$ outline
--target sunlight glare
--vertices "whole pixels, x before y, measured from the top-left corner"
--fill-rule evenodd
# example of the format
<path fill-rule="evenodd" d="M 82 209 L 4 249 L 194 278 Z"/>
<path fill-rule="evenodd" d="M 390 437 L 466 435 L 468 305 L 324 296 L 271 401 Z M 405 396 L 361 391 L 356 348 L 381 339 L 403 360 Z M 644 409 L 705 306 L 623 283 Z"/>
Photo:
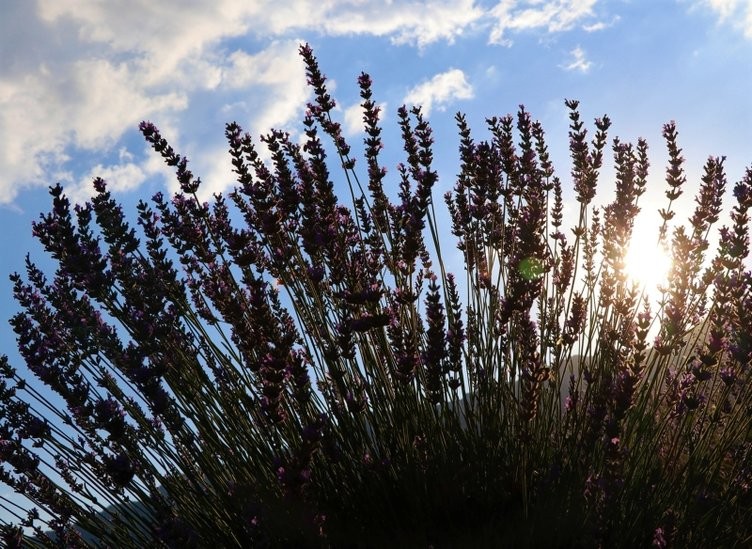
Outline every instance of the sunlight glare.
<path fill-rule="evenodd" d="M 656 302 L 659 297 L 658 285 L 665 285 L 671 264 L 671 254 L 667 247 L 657 242 L 657 230 L 649 228 L 648 224 L 635 224 L 635 227 L 629 249 L 625 258 L 626 270 L 630 280 L 645 290 L 651 301 Z"/>

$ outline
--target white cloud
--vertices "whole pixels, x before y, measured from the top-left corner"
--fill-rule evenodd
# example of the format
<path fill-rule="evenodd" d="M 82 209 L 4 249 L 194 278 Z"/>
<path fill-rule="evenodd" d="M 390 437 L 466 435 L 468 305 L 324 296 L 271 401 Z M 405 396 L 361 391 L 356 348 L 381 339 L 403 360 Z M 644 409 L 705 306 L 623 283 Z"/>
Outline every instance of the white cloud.
<path fill-rule="evenodd" d="M 201 58 L 208 47 L 223 38 L 242 35 L 249 30 L 248 18 L 251 10 L 247 3 L 233 0 L 219 0 L 215 2 L 166 0 L 158 2 L 147 0 L 111 0 L 104 2 L 97 0 L 77 0 L 66 2 L 54 0 L 39 0 L 39 17 L 50 25 L 72 22 L 77 30 L 77 41 L 82 45 L 98 45 L 101 52 L 104 45 L 112 53 L 118 52 L 138 59 L 141 63 L 141 82 L 145 85 L 155 85 L 172 79 L 186 60 Z M 196 77 L 196 84 L 203 75 L 199 73 Z"/>
<path fill-rule="evenodd" d="M 363 109 L 361 103 L 359 102 L 344 109 L 344 131 L 347 136 L 352 136 L 364 133 Z M 386 110 L 387 104 L 383 102 L 376 105 L 382 115 Z"/>
<path fill-rule="evenodd" d="M 344 114 L 344 130 L 346 135 L 355 135 L 363 131 L 363 111 L 360 103 L 356 103 L 345 109 Z"/>
<path fill-rule="evenodd" d="M 570 51 L 571 60 L 561 67 L 568 71 L 576 71 L 584 73 L 588 73 L 593 63 L 586 59 L 586 55 L 583 49 L 579 46 Z"/>
<path fill-rule="evenodd" d="M 607 24 L 601 21 L 595 23 L 587 25 L 583 25 L 582 29 L 586 32 L 595 32 L 603 30 L 608 26 Z"/>
<path fill-rule="evenodd" d="M 463 33 L 466 28 L 484 16 L 484 11 L 476 5 L 474 0 L 417 0 L 385 3 L 380 1 L 356 0 L 310 2 L 305 0 L 297 0 L 283 3 L 276 2 L 258 10 L 257 16 L 262 18 L 264 27 L 273 33 L 280 34 L 291 30 L 314 29 L 328 35 L 367 35 L 389 37 L 393 43 L 414 45 L 421 47 L 441 40 L 451 42 Z"/>
<path fill-rule="evenodd" d="M 301 62 L 293 63 L 297 47 L 297 42 L 287 42 L 283 43 L 275 42 L 270 47 L 255 54 L 250 54 L 241 50 L 237 50 L 230 54 L 228 60 L 228 65 L 224 70 L 223 83 L 232 88 L 242 88 L 255 84 L 273 85 L 284 84 L 288 79 L 285 74 L 291 70 L 298 76 L 305 77 Z"/>
<path fill-rule="evenodd" d="M 693 0 L 694 5 L 699 6 L 706 6 L 717 13 L 720 24 L 730 21 L 733 26 L 743 32 L 746 38 L 752 39 L 752 0 Z"/>
<path fill-rule="evenodd" d="M 166 0 L 155 2 L 148 0 L 82 0 L 63 2 L 56 0 L 40 0 L 41 15 L 47 22 L 69 17 L 80 24 L 80 35 L 84 41 L 104 43 L 119 51 L 147 52 L 161 67 L 155 67 L 155 74 L 163 76 L 179 65 L 180 61 L 203 50 L 223 38 L 242 35 L 249 32 L 263 36 L 278 36 L 304 30 L 314 30 L 329 35 L 354 35 L 361 34 L 389 37 L 396 43 L 423 46 L 442 40 L 453 41 L 469 25 L 483 17 L 484 11 L 471 0 L 417 0 L 385 3 L 372 0 L 292 0 L 284 2 L 273 0 L 217 0 L 213 2 Z"/>
<path fill-rule="evenodd" d="M 550 33 L 565 31 L 570 29 L 583 20 L 593 16 L 593 8 L 598 0 L 556 0 L 545 2 L 538 0 L 500 0 L 498 4 L 490 10 L 490 15 L 495 21 L 490 34 L 489 42 L 493 44 L 511 45 L 510 40 L 505 36 L 508 30 L 515 31 L 545 28 Z"/>
<path fill-rule="evenodd" d="M 268 62 L 266 71 L 257 75 L 242 71 L 217 47 L 221 40 L 249 30 L 246 3 L 226 0 L 219 5 L 197 1 L 191 10 L 174 2 L 109 2 L 105 4 L 91 0 L 64 3 L 40 0 L 37 14 L 32 9 L 16 10 L 14 25 L 35 28 L 34 48 L 7 30 L 7 23 L 0 23 L 0 48 L 9 53 L 0 60 L 0 142 L 7 144 L 0 151 L 0 203 L 11 203 L 21 188 L 48 184 L 59 178 L 78 181 L 77 176 L 68 177 L 67 161 L 78 152 L 106 153 L 129 132 L 133 133 L 141 119 L 153 119 L 162 128 L 167 124 L 173 128 L 172 137 L 176 149 L 182 133 L 189 131 L 190 120 L 175 123 L 175 114 L 195 103 L 197 90 L 216 90 L 220 94 L 258 89 L 260 98 L 248 114 L 253 129 L 285 125 L 302 110 L 306 97 L 304 70 L 297 54 L 298 41 L 275 42 L 251 60 Z M 245 82 L 231 81 L 241 73 L 247 77 Z M 216 141 L 222 141 L 221 125 L 216 130 Z"/>
<path fill-rule="evenodd" d="M 256 134 L 264 132 L 271 128 L 281 128 L 297 117 L 303 110 L 309 95 L 309 90 L 307 86 L 304 67 L 297 53 L 299 41 L 295 40 L 282 43 L 276 43 L 253 59 L 254 66 L 262 68 L 254 82 L 267 87 L 269 93 L 254 122 Z M 234 58 L 232 72 L 240 68 L 236 62 L 240 62 L 240 58 Z"/>
<path fill-rule="evenodd" d="M 612 27 L 618 23 L 621 19 L 618 15 L 613 17 L 610 21 L 598 21 L 591 24 L 586 24 L 581 27 L 584 31 L 589 33 L 596 32 Z"/>
<path fill-rule="evenodd" d="M 154 113 L 169 110 L 182 110 L 187 107 L 188 99 L 184 94 L 177 91 L 166 94 L 159 94 L 140 87 L 137 83 L 138 74 L 134 74 L 134 70 L 124 64 L 116 65 L 104 60 L 84 60 L 73 64 L 71 84 L 78 99 L 75 111 L 76 118 L 71 120 L 77 146 L 87 149 L 95 149 L 105 143 L 116 140 L 127 130 L 136 127 L 140 120 Z"/>
<path fill-rule="evenodd" d="M 324 0 L 314 3 L 304 0 L 286 2 L 231 0 L 202 1 L 100 0 L 14 2 L 0 24 L 0 45 L 4 53 L 0 63 L 0 152 L 0 203 L 10 203 L 24 186 L 49 184 L 53 176 L 68 175 L 66 164 L 76 151 L 107 152 L 143 118 L 174 126 L 173 139 L 179 143 L 190 122 L 175 123 L 175 114 L 195 105 L 197 91 L 212 90 L 219 94 L 218 115 L 225 105 L 241 106 L 239 95 L 252 96 L 240 110 L 255 134 L 273 127 L 282 127 L 298 117 L 308 96 L 302 63 L 297 55 L 297 41 L 284 37 L 300 29 L 331 35 L 364 34 L 387 37 L 394 42 L 422 47 L 439 40 L 452 41 L 484 13 L 472 0 L 417 0 L 395 3 L 385 8 L 381 2 L 370 0 Z M 273 39 L 267 47 L 252 53 L 236 50 L 227 57 L 222 41 L 247 34 Z M 221 129 L 212 145 L 220 146 Z"/>
<path fill-rule="evenodd" d="M 739 0 L 705 0 L 705 3 L 718 12 L 720 20 L 725 20 L 737 10 L 739 6 L 745 4 Z"/>
<path fill-rule="evenodd" d="M 90 151 L 105 151 L 114 145 L 126 131 L 134 129 L 140 120 L 161 112 L 181 110 L 187 106 L 187 98 L 179 92 L 157 93 L 139 86 L 137 72 L 127 64 L 116 65 L 106 60 L 87 59 L 74 62 L 65 67 L 40 66 L 36 71 L 14 81 L 4 82 L 0 96 L 0 141 L 6 144 L 0 151 L 0 202 L 9 202 L 13 200 L 21 184 L 49 184 L 51 179 L 68 160 L 73 148 Z"/>
<path fill-rule="evenodd" d="M 301 114 L 309 96 L 304 67 L 297 53 L 300 40 L 290 40 L 282 42 L 275 42 L 260 52 L 253 54 L 238 50 L 230 54 L 227 65 L 223 69 L 222 86 L 228 89 L 245 89 L 263 87 L 263 92 L 254 108 L 253 133 L 257 135 L 265 132 L 272 128 L 280 129 Z"/>
<path fill-rule="evenodd" d="M 408 105 L 421 105 L 424 114 L 428 115 L 434 106 L 443 111 L 449 103 L 459 99 L 471 99 L 474 95 L 473 88 L 468 82 L 463 71 L 459 69 L 451 69 L 445 72 L 440 73 L 410 89 L 404 99 L 404 103 Z"/>
<path fill-rule="evenodd" d="M 192 156 L 192 168 L 201 178 L 201 185 L 197 193 L 199 200 L 208 202 L 214 194 L 223 192 L 237 183 L 230 159 L 225 144 L 210 148 L 202 147 L 197 154 Z M 173 177 L 169 188 L 171 192 L 178 192 L 178 184 Z"/>
<path fill-rule="evenodd" d="M 112 192 L 124 192 L 136 189 L 146 180 L 147 175 L 142 167 L 132 162 L 127 162 L 106 166 L 99 164 L 93 168 L 73 186 L 67 185 L 65 191 L 71 202 L 82 203 L 94 195 L 93 180 L 99 176 L 107 182 L 107 188 Z"/>
<path fill-rule="evenodd" d="M 290 0 L 282 3 L 271 0 L 107 0 L 41 0 L 11 2 L 0 21 L 0 144 L 0 203 L 11 203 L 21 188 L 48 184 L 60 175 L 78 184 L 80 174 L 72 174 L 71 159 L 83 150 L 107 171 L 108 163 L 101 160 L 130 135 L 141 119 L 152 119 L 161 129 L 169 125 L 174 148 L 188 136 L 210 149 L 224 147 L 221 129 L 206 130 L 206 117 L 227 120 L 226 115 L 243 117 L 240 121 L 257 135 L 271 127 L 283 127 L 298 119 L 308 96 L 302 64 L 297 53 L 297 36 L 312 33 L 327 36 L 365 35 L 382 37 L 394 43 L 422 48 L 437 42 L 452 42 L 465 33 L 491 28 L 492 41 L 500 41 L 504 32 L 537 27 L 554 33 L 568 28 L 587 17 L 595 0 L 502 0 L 493 10 L 484 9 L 480 0 L 365 0 Z M 411 102 L 423 103 L 425 109 L 442 108 L 450 101 L 472 97 L 472 89 L 462 72 L 456 69 L 422 84 L 407 94 Z M 241 36 L 252 36 L 264 45 L 256 51 L 244 51 L 230 41 Z M 122 165 L 139 165 L 144 174 L 152 174 L 150 154 Z M 199 110 L 204 118 L 177 116 L 190 108 Z"/>

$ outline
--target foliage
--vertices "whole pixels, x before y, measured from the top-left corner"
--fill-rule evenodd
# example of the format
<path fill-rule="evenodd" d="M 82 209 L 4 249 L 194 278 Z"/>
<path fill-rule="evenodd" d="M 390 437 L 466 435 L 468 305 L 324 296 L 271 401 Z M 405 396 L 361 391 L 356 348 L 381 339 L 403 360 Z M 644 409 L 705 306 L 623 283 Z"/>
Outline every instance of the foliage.
<path fill-rule="evenodd" d="M 752 275 L 743 264 L 748 252 L 748 210 L 752 204 L 752 169 L 735 187 L 731 226 L 720 229 L 718 252 L 711 258 L 707 239 L 719 217 L 726 184 L 723 158 L 708 159 L 689 226 L 672 228 L 673 206 L 686 181 L 674 123 L 663 127 L 669 154 L 664 222 L 655 240 L 672 246 L 673 265 L 656 312 L 626 274 L 624 259 L 648 174 L 647 143 L 612 141 L 616 178 L 615 198 L 602 209 L 593 206 L 608 140 L 609 118 L 597 119 L 591 140 L 574 101 L 566 101 L 570 114 L 571 185 L 580 208 L 571 231 L 565 224 L 562 183 L 554 172 L 541 125 L 526 112 L 488 120 L 489 140 L 476 142 L 463 115 L 458 115 L 461 168 L 453 189 L 444 198 L 464 264 L 462 277 L 451 275 L 442 256 L 434 198 L 433 135 L 419 108 L 397 111 L 406 161 L 390 176 L 380 162 L 381 129 L 368 75 L 360 74 L 367 182 L 362 182 L 333 113 L 335 106 L 310 47 L 300 47 L 315 98 L 305 115 L 302 145 L 280 130 L 262 137 L 268 160 L 236 123 L 226 125 L 226 136 L 238 184 L 234 191 L 204 204 L 196 197 L 201 183 L 151 123 L 141 123 L 142 135 L 175 171 L 182 192 L 139 203 L 134 226 L 99 178 L 91 201 L 72 207 L 59 184 L 51 188 L 52 210 L 34 223 L 34 233 L 58 266 L 50 276 L 27 259 L 25 276 L 11 275 L 20 312 L 11 319 L 28 371 L 18 372 L 3 357 L 0 390 L 0 474 L 4 483 L 29 500 L 25 509 L 2 497 L 0 504 L 19 521 L 1 528 L 7 546 L 135 546 L 358 545 L 453 546 L 474 543 L 519 546 L 735 546 L 752 541 L 752 380 Z M 353 198 L 349 208 L 336 197 L 331 165 L 339 166 Z"/>

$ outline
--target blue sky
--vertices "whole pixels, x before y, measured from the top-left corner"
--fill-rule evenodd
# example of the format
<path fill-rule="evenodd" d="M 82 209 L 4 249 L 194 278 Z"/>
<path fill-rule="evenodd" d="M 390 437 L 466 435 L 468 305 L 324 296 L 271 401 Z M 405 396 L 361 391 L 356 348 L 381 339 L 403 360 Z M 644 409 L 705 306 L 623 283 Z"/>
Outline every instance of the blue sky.
<path fill-rule="evenodd" d="M 752 157 L 752 0 L 434 0 L 430 1 L 320 0 L 189 0 L 0 0 L 0 263 L 5 273 L 22 269 L 25 253 L 44 264 L 44 254 L 31 238 L 31 222 L 49 206 L 47 187 L 60 180 L 74 199 L 86 200 L 93 176 L 105 177 L 117 198 L 129 206 L 159 190 L 176 190 L 170 173 L 146 146 L 137 130 L 139 120 L 153 120 L 179 152 L 186 154 L 205 183 L 204 196 L 231 188 L 232 176 L 223 135 L 224 123 L 235 120 L 256 136 L 272 126 L 296 132 L 309 95 L 297 46 L 302 40 L 311 43 L 330 82 L 351 142 L 359 142 L 356 77 L 362 69 L 373 76 L 376 101 L 383 103 L 387 159 L 400 160 L 395 110 L 403 103 L 423 104 L 436 133 L 436 165 L 441 177 L 437 197 L 452 186 L 457 169 L 455 112 L 464 111 L 479 137 L 484 135 L 484 117 L 514 112 L 521 103 L 544 124 L 557 169 L 566 186 L 568 172 L 565 98 L 579 99 L 587 121 L 607 113 L 613 120 L 612 135 L 629 141 L 643 135 L 651 146 L 652 176 L 641 206 L 648 217 L 664 204 L 662 179 L 667 155 L 660 136 L 662 123 L 676 119 L 687 162 L 690 189 L 696 189 L 700 170 L 708 155 L 726 155 L 730 184 L 741 178 Z M 6 318 L 15 310 L 6 274 L 0 277 L 0 310 Z M 0 350 L 19 365 L 10 327 L 0 326 Z M 609 198 L 608 169 L 600 190 Z M 692 193 L 688 192 L 682 207 L 689 211 Z"/>

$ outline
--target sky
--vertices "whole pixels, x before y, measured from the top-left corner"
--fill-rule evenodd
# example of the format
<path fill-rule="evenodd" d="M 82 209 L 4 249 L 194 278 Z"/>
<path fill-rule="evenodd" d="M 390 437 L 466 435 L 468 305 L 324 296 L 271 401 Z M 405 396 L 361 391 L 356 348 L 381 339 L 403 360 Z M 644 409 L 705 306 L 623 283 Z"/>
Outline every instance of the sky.
<path fill-rule="evenodd" d="M 60 181 L 73 200 L 84 201 L 91 192 L 91 179 L 100 175 L 131 213 L 137 200 L 177 188 L 169 170 L 147 146 L 137 130 L 140 120 L 154 121 L 176 150 L 189 157 L 193 171 L 204 180 L 203 197 L 232 188 L 233 182 L 223 124 L 235 120 L 256 137 L 273 127 L 300 134 L 300 122 L 310 95 L 297 49 L 301 42 L 310 42 L 330 83 L 346 133 L 353 145 L 360 142 L 357 77 L 362 70 L 373 76 L 375 100 L 383 106 L 387 159 L 401 161 L 395 111 L 403 104 L 421 104 L 435 131 L 439 197 L 452 187 L 458 169 L 455 112 L 465 112 L 477 138 L 485 138 L 485 117 L 514 113 L 521 103 L 543 124 L 569 204 L 566 99 L 579 99 L 585 121 L 607 113 L 613 121 L 611 135 L 628 141 L 644 136 L 650 145 L 652 169 L 649 188 L 640 206 L 648 217 L 665 205 L 663 179 L 667 155 L 660 135 L 663 123 L 676 119 L 689 177 L 683 210 L 689 213 L 702 166 L 709 155 L 725 155 L 730 186 L 742 177 L 752 158 L 752 0 L 317 0 L 159 0 L 0 0 L 0 266 L 0 316 L 8 317 L 16 310 L 6 273 L 21 271 L 26 253 L 45 266 L 45 254 L 31 236 L 31 222 L 50 207 L 48 187 Z M 10 326 L 0 324 L 0 351 L 20 366 Z M 610 197 L 607 169 L 601 191 Z"/>

